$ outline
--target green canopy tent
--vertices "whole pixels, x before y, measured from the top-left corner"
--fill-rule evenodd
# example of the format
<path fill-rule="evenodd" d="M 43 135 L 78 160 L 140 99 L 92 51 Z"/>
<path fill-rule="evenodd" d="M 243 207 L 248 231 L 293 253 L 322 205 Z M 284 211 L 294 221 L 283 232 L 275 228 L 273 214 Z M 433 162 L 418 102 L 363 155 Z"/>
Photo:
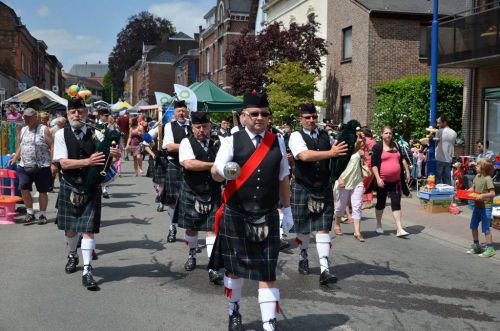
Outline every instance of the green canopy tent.
<path fill-rule="evenodd" d="M 196 95 L 198 102 L 198 111 L 217 112 L 224 112 L 241 111 L 244 102 L 240 99 L 233 96 L 217 86 L 210 80 L 206 80 L 200 83 L 199 83 L 193 87 L 194 83 L 191 88 Z"/>

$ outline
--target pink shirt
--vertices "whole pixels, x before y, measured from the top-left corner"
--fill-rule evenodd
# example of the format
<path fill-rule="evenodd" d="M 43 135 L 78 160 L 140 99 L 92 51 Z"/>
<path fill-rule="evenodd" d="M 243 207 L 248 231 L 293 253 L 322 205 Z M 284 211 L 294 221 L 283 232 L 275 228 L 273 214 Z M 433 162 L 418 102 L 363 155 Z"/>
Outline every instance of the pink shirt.
<path fill-rule="evenodd" d="M 400 153 L 396 151 L 393 153 L 383 150 L 381 158 L 381 164 L 380 175 L 381 179 L 385 182 L 391 182 L 389 183 L 397 182 L 401 180 L 400 158 Z"/>

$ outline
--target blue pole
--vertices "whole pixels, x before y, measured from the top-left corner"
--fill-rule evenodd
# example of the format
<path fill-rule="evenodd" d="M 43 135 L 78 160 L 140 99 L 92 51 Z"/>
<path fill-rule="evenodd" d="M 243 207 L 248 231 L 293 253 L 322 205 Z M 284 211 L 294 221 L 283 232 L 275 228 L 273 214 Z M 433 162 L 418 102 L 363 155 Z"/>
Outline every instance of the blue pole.
<path fill-rule="evenodd" d="M 437 80 L 438 72 L 437 68 L 438 62 L 438 9 L 439 7 L 438 0 L 434 0 L 434 6 L 432 26 L 432 34 L 431 57 L 431 83 L 430 87 L 431 91 L 430 98 L 430 111 L 429 126 L 434 127 L 436 122 L 437 104 Z M 430 139 L 428 152 L 427 175 L 432 175 L 436 174 L 435 147 L 435 140 Z"/>

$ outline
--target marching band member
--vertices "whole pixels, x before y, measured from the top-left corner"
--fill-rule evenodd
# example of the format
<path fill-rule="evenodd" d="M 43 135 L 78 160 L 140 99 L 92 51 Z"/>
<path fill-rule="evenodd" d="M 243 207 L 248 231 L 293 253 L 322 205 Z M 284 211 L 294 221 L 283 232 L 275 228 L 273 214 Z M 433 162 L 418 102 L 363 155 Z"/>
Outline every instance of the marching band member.
<path fill-rule="evenodd" d="M 302 130 L 294 132 L 290 135 L 289 146 L 295 160 L 295 172 L 292 182 L 291 203 L 297 242 L 301 250 L 300 254 L 298 271 L 302 274 L 309 274 L 308 256 L 307 251 L 309 244 L 311 232 L 316 231 L 316 244 L 321 266 L 320 284 L 336 283 L 337 277 L 329 272 L 329 261 L 331 242 L 330 232 L 333 218 L 333 194 L 329 166 L 331 158 L 346 154 L 348 146 L 343 143 L 334 146 L 326 131 L 318 129 L 317 124 L 318 116 L 314 104 L 304 104 L 300 106 Z"/>
<path fill-rule="evenodd" d="M 168 150 L 168 163 L 165 176 L 165 180 L 163 190 L 163 199 L 162 203 L 168 204 L 167 211 L 172 221 L 169 230 L 167 238 L 167 242 L 175 242 L 177 233 L 176 224 L 173 219 L 174 211 L 179 192 L 179 186 L 182 178 L 181 169 L 179 162 L 179 150 L 180 142 L 191 134 L 190 121 L 189 123 L 187 106 L 184 100 L 174 102 L 174 120 L 166 124 L 164 128 L 164 135 L 162 148 Z"/>
<path fill-rule="evenodd" d="M 221 203 L 221 183 L 214 181 L 210 173 L 217 151 L 214 140 L 210 139 L 211 125 L 208 114 L 204 112 L 193 112 L 191 118 L 192 136 L 181 141 L 179 149 L 179 162 L 183 169 L 183 179 L 181 183 L 179 197 L 174 215 L 173 223 L 178 223 L 180 228 L 185 228 L 185 240 L 189 248 L 189 256 L 184 266 L 186 271 L 193 271 L 196 267 L 196 256 L 199 231 L 207 231 L 206 242 L 208 258 L 210 257 L 216 238 L 213 229 L 215 214 Z M 215 284 L 220 285 L 223 279 L 223 275 L 214 270 L 209 269 L 209 280 Z"/>
<path fill-rule="evenodd" d="M 231 135 L 231 133 L 229 127 L 229 122 L 226 117 L 221 119 L 220 127 L 217 131 L 217 135 L 219 136 L 219 140 L 221 138 L 225 138 Z"/>
<path fill-rule="evenodd" d="M 102 166 L 105 162 L 105 155 L 101 152 L 96 152 L 96 147 L 94 143 L 91 130 L 85 125 L 80 122 L 87 118 L 88 112 L 82 99 L 73 99 L 68 101 L 68 117 L 69 125 L 55 134 L 54 160 L 59 163 L 62 170 L 62 175 L 57 206 L 57 220 L 58 228 L 65 231 L 66 239 L 69 248 L 68 261 L 65 268 L 66 273 L 72 273 L 76 272 L 79 261 L 77 253 L 78 238 L 77 233 L 82 231 L 83 235 L 81 246 L 84 267 L 82 281 L 83 286 L 90 290 L 98 290 L 98 286 L 92 275 L 92 253 L 95 247 L 94 233 L 99 233 L 101 214 L 101 191 L 99 187 L 90 192 L 83 192 L 83 188 L 89 169 L 94 166 Z M 116 160 L 120 158 L 120 149 L 111 147 L 109 153 Z"/>
<path fill-rule="evenodd" d="M 243 278 L 259 281 L 258 299 L 260 306 L 264 330 L 273 330 L 277 329 L 276 313 L 279 307 L 280 293 L 276 285 L 276 269 L 280 246 L 278 207 L 278 200 L 282 203 L 284 214 L 284 223 L 289 230 L 293 223 L 290 205 L 289 169 L 284 143 L 282 139 L 267 131 L 268 121 L 270 113 L 267 95 L 253 91 L 244 95 L 243 114 L 245 121 L 245 128 L 222 140 L 221 145 L 211 172 L 214 179 L 221 182 L 228 178 L 227 166 L 235 167 L 234 162 L 241 166 L 241 174 L 237 179 L 229 181 L 223 195 L 223 204 L 217 214 L 215 227 L 218 237 L 209 266 L 215 270 L 225 266 L 227 276 L 224 277 L 225 292 L 229 300 L 229 330 L 241 330 L 242 326 L 239 304 L 241 297 Z"/>

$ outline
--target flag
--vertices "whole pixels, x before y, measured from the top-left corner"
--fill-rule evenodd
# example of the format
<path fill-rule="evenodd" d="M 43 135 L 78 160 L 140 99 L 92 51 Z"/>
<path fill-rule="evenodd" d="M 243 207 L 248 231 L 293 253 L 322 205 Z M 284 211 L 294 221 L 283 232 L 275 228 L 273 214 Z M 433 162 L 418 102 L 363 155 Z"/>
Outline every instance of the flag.
<path fill-rule="evenodd" d="M 178 84 L 174 84 L 174 88 L 175 92 L 176 93 L 179 100 L 185 100 L 189 110 L 192 112 L 196 112 L 197 110 L 197 98 L 195 94 L 192 90 L 187 87 Z"/>
<path fill-rule="evenodd" d="M 170 103 L 170 102 L 172 98 L 171 96 L 165 93 L 161 92 L 154 92 L 156 100 L 156 102 L 158 106 L 162 106 L 166 104 Z"/>

